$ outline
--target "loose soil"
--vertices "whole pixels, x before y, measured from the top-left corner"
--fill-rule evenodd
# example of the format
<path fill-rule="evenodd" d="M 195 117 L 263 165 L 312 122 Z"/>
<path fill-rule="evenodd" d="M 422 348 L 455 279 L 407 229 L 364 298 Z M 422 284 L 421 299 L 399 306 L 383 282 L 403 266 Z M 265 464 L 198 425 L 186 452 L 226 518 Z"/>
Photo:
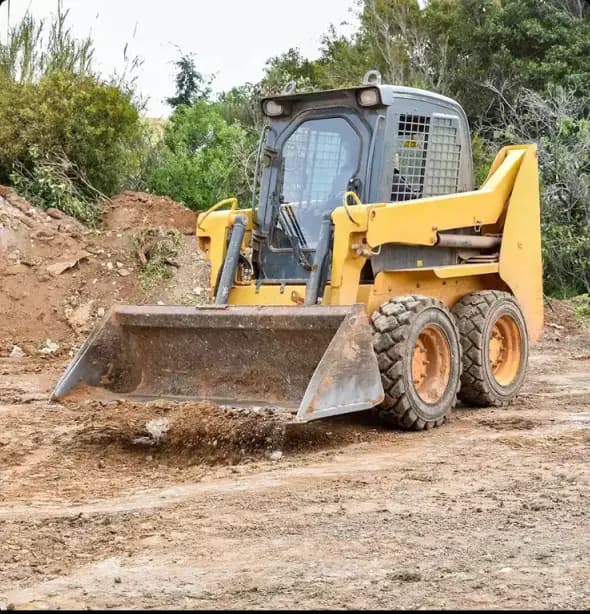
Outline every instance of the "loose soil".
<path fill-rule="evenodd" d="M 115 303 L 145 304 L 150 303 L 201 304 L 208 299 L 207 269 L 196 248 L 195 229 L 195 213 L 167 198 L 141 193 L 127 192 L 115 197 L 111 203 L 105 205 L 102 224 L 96 229 L 86 228 L 73 219 L 54 210 L 47 213 L 35 208 L 9 188 L 0 186 L 0 310 L 3 320 L 0 330 L 0 356 L 9 356 L 15 344 L 30 356 L 39 356 L 49 341 L 59 346 L 53 353 L 64 356 L 72 355 L 96 322 Z M 177 229 L 181 235 L 175 266 L 170 267 L 170 280 L 145 290 L 140 281 L 140 262 L 133 244 L 134 234 L 145 228 Z"/>
<path fill-rule="evenodd" d="M 64 406 L 47 402 L 48 393 L 66 364 L 52 356 L 0 360 L 0 541 L 3 545 L 0 572 L 0 605 L 21 608 L 587 608 L 590 604 L 588 548 L 590 475 L 587 464 L 590 441 L 590 333 L 577 327 L 568 303 L 553 302 L 547 310 L 547 333 L 532 354 L 526 386 L 517 403 L 506 409 L 456 409 L 449 424 L 425 434 L 384 430 L 369 412 L 297 426 L 268 411 L 235 412 L 209 404 L 70 401 Z"/>

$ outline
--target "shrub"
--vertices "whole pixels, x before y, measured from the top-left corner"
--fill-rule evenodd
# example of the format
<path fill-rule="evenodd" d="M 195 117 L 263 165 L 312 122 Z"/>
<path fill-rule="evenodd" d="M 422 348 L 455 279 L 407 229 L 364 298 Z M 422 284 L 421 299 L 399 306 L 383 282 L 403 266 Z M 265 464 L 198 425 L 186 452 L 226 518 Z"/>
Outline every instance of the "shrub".
<path fill-rule="evenodd" d="M 0 43 L 0 182 L 12 182 L 35 203 L 43 207 L 56 206 L 88 223 L 97 220 L 96 207 L 89 205 L 100 193 L 109 195 L 120 190 L 129 177 L 139 177 L 145 164 L 146 150 L 138 103 L 130 83 L 120 79 L 117 85 L 99 78 L 92 68 L 93 44 L 91 39 L 76 40 L 66 24 L 67 12 L 60 11 L 48 24 L 27 15 L 10 31 L 6 44 Z"/>
<path fill-rule="evenodd" d="M 249 171 L 248 161 L 252 152 L 252 145 L 246 131 L 237 124 L 228 124 L 214 104 L 203 100 L 198 100 L 190 106 L 181 106 L 176 109 L 165 129 L 164 146 L 161 155 L 161 162 L 150 172 L 148 183 L 151 190 L 159 194 L 166 194 L 194 209 L 206 209 L 217 201 L 230 196 L 247 198 L 249 191 Z"/>
<path fill-rule="evenodd" d="M 40 157 L 37 150 L 33 149 L 31 153 L 32 165 L 30 169 L 17 163 L 16 167 L 11 176 L 12 182 L 18 192 L 25 197 L 33 204 L 43 209 L 54 207 L 90 226 L 94 226 L 99 221 L 100 209 L 96 202 L 96 198 L 89 197 L 88 193 L 91 189 L 90 183 L 85 193 L 78 188 L 78 184 L 87 184 L 86 180 L 67 158 Z M 77 182 L 71 177 L 77 177 Z"/>

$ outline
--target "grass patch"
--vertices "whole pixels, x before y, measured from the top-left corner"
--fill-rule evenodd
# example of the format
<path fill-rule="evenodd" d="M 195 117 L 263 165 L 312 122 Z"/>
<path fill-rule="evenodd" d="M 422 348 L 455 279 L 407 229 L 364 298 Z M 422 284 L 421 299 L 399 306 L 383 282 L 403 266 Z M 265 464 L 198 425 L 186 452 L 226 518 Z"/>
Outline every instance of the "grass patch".
<path fill-rule="evenodd" d="M 574 306 L 574 316 L 577 321 L 582 324 L 586 326 L 590 326 L 590 294 L 582 294 L 572 299 Z"/>
<path fill-rule="evenodd" d="M 150 290 L 173 276 L 175 270 L 178 266 L 176 259 L 181 239 L 181 233 L 174 229 L 152 228 L 145 228 L 135 233 L 132 238 L 132 248 L 140 266 L 139 282 L 144 290 Z"/>

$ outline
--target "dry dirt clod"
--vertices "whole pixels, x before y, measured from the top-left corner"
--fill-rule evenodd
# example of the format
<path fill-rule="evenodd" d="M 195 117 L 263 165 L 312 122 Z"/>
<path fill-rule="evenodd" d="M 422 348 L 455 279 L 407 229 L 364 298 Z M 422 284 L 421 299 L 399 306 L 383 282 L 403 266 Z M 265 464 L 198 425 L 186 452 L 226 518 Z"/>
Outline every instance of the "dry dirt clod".
<path fill-rule="evenodd" d="M 64 217 L 64 213 L 58 209 L 54 208 L 50 208 L 46 210 L 47 215 L 54 219 L 63 219 Z"/>
<path fill-rule="evenodd" d="M 66 260 L 61 261 L 53 264 L 46 267 L 46 269 L 51 275 L 57 276 L 74 267 L 81 261 L 89 258 L 90 254 L 86 252 L 82 252 Z"/>
<path fill-rule="evenodd" d="M 69 324 L 76 333 L 81 333 L 86 331 L 89 322 L 91 318 L 94 301 L 92 300 L 79 306 L 66 316 Z"/>

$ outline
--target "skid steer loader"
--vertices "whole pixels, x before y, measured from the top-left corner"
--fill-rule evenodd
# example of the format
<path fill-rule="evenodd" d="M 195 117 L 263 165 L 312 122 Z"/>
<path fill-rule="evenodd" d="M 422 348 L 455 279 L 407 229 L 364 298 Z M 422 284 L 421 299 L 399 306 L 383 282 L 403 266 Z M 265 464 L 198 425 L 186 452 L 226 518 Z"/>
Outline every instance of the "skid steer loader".
<path fill-rule="evenodd" d="M 261 101 L 267 122 L 260 139 L 251 207 L 239 209 L 237 199 L 224 200 L 198 216 L 196 233 L 199 247 L 211 263 L 211 306 L 202 307 L 160 306 L 114 306 L 82 347 L 55 388 L 53 399 L 61 399 L 75 390 L 138 399 L 205 399 L 233 407 L 262 406 L 290 409 L 298 422 L 374 408 L 387 423 L 414 430 L 441 425 L 458 399 L 475 406 L 504 405 L 515 399 L 526 373 L 529 343 L 538 340 L 543 326 L 543 305 L 537 153 L 533 145 L 508 146 L 499 151 L 483 185 L 474 190 L 469 129 L 464 111 L 454 100 L 426 91 L 382 84 L 379 74 L 371 70 L 360 87 L 301 94 L 291 90 Z"/>

